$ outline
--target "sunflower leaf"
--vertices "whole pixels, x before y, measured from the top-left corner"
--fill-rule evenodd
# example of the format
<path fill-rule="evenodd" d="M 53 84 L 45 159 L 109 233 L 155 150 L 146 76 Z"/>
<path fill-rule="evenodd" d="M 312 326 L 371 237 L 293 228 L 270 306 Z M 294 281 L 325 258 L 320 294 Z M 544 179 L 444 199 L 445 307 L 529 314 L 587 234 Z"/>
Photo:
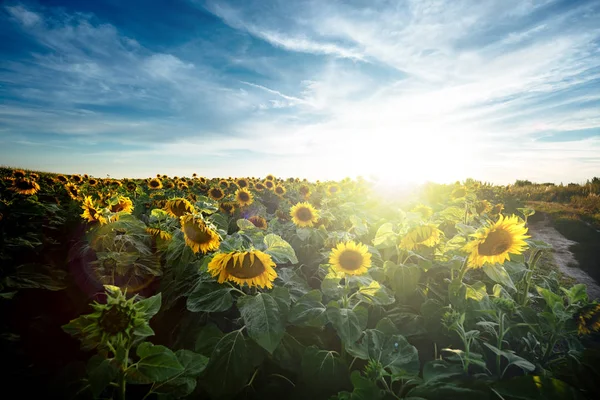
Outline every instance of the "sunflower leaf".
<path fill-rule="evenodd" d="M 233 297 L 230 292 L 234 289 L 225 287 L 225 288 L 218 284 L 210 284 L 202 283 L 196 287 L 187 300 L 187 310 L 194 312 L 220 312 L 229 310 L 233 304 Z"/>
<path fill-rule="evenodd" d="M 510 276 L 503 266 L 499 264 L 490 265 L 485 263 L 482 268 L 486 275 L 494 282 L 499 283 L 515 291 L 517 290 Z"/>
<path fill-rule="evenodd" d="M 363 331 L 367 325 L 368 313 L 366 308 L 360 306 L 354 309 L 344 308 L 340 308 L 337 302 L 333 301 L 327 306 L 326 314 L 328 319 L 344 343 L 352 343 L 359 339 Z"/>
<path fill-rule="evenodd" d="M 280 264 L 289 262 L 293 264 L 299 263 L 294 250 L 290 244 L 284 240 L 280 236 L 273 234 L 269 234 L 264 237 L 264 242 L 267 247 L 264 252 L 270 255 L 276 263 Z"/>
<path fill-rule="evenodd" d="M 138 311 L 144 312 L 147 320 L 148 320 L 152 317 L 157 314 L 161 307 L 161 303 L 162 297 L 160 292 L 158 294 L 149 298 L 138 301 L 134 306 Z"/>
<path fill-rule="evenodd" d="M 347 366 L 342 361 L 335 351 L 320 350 L 315 346 L 311 346 L 306 349 L 302 358 L 301 365 L 301 376 L 303 381 L 309 386 L 311 390 L 319 394 L 323 394 L 318 398 L 327 398 L 327 395 L 332 395 L 344 388 L 349 387 Z"/>
<path fill-rule="evenodd" d="M 283 313 L 277 301 L 267 293 L 259 293 L 255 296 L 243 296 L 237 301 L 237 306 L 246 325 L 248 335 L 271 354 L 279 344 L 284 334 L 284 322 L 281 317 Z"/>
<path fill-rule="evenodd" d="M 321 303 L 322 299 L 322 293 L 318 290 L 312 290 L 300 298 L 292 308 L 290 309 L 289 320 L 292 324 L 300 326 L 314 326 L 319 327 L 324 325 L 326 321 L 326 315 L 325 317 L 326 307 Z"/>
<path fill-rule="evenodd" d="M 127 369 L 128 377 L 128 381 L 132 383 L 147 383 L 164 381 L 177 375 L 183 372 L 184 368 L 180 363 L 175 353 L 166 347 L 145 342 L 138 346 L 136 353 L 140 359 L 135 365 L 135 368 Z"/>

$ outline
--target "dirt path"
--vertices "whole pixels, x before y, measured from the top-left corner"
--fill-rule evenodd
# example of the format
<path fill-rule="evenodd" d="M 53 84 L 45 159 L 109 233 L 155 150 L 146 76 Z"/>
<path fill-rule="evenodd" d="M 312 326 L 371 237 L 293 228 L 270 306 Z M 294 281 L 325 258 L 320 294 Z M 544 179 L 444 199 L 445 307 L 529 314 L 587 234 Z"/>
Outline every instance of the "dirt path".
<path fill-rule="evenodd" d="M 600 299 L 600 285 L 589 275 L 578 267 L 578 263 L 573 254 L 569 249 L 572 245 L 577 243 L 566 238 L 552 226 L 550 219 L 545 215 L 543 220 L 529 223 L 529 226 L 532 239 L 545 241 L 553 246 L 553 255 L 556 263 L 562 273 L 575 279 L 579 283 L 587 284 L 587 290 L 590 300 L 595 299 Z"/>

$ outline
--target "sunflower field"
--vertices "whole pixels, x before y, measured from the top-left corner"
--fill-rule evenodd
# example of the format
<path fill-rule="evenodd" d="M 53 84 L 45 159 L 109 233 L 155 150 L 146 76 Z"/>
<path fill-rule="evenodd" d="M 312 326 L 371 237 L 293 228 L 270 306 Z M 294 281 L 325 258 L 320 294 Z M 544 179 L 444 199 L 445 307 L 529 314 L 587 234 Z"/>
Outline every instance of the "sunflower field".
<path fill-rule="evenodd" d="M 24 397 L 118 399 L 333 399 L 346 400 L 413 399 L 595 399 L 600 389 L 599 349 L 600 305 L 588 297 L 584 284 L 561 288 L 559 276 L 539 267 L 551 246 L 532 239 L 526 220 L 535 213 L 507 188 L 470 180 L 449 185 L 427 184 L 406 195 L 382 195 L 365 179 L 318 182 L 269 175 L 264 178 L 157 177 L 120 180 L 79 175 L 61 175 L 4 168 L 0 170 L 0 297 L 4 390 Z"/>

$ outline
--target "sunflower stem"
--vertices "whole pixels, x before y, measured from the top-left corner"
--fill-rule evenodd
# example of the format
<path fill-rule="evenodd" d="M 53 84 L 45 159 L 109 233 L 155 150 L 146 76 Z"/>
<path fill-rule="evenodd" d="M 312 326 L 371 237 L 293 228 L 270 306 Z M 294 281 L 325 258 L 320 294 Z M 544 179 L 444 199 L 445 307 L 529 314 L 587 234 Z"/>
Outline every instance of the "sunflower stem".
<path fill-rule="evenodd" d="M 526 305 L 530 297 L 528 296 L 535 267 L 543 252 L 540 248 L 533 255 L 529 264 L 529 270 L 526 276 L 526 284 L 525 289 L 522 296 L 521 305 L 524 306 Z"/>
<path fill-rule="evenodd" d="M 461 268 L 458 278 L 459 281 L 462 282 L 465 275 L 468 269 L 468 257 L 466 257 Z"/>

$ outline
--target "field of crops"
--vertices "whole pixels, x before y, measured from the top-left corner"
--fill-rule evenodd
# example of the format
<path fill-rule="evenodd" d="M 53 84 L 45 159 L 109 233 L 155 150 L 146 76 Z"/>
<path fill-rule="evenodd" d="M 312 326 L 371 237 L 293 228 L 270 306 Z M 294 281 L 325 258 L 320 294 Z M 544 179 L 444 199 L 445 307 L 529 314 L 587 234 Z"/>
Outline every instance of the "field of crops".
<path fill-rule="evenodd" d="M 154 177 L 147 179 L 101 179 L 83 175 L 61 175 L 0 168 L 0 276 L 1 342 L 6 383 L 24 396 L 43 393 L 50 398 L 344 399 L 361 400 L 396 399 L 593 399 L 600 390 L 599 350 L 600 305 L 588 298 L 585 286 L 560 287 L 558 276 L 539 273 L 535 266 L 550 246 L 530 239 L 526 220 L 535 212 L 523 204 L 526 192 L 469 180 L 451 185 L 428 184 L 403 196 L 382 195 L 365 179 L 322 182 L 272 176 L 261 178 Z"/>

